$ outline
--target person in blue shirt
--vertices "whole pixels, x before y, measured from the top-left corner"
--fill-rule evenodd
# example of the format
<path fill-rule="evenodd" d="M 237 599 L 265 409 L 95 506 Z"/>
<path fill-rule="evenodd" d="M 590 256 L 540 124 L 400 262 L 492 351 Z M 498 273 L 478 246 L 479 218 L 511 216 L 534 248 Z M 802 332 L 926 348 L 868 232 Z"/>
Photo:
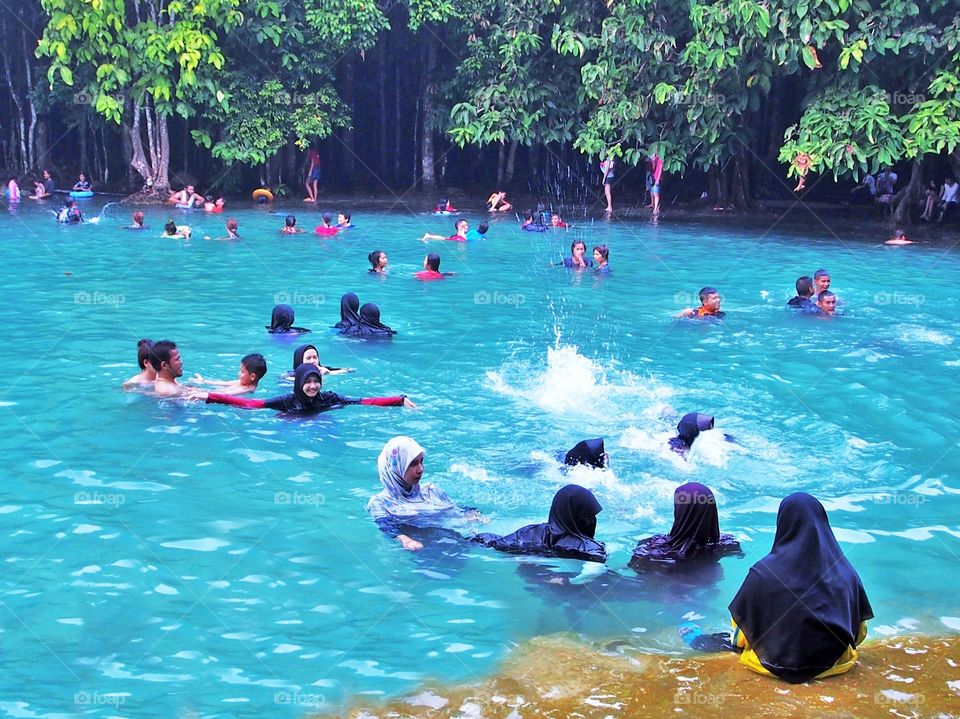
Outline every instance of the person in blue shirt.
<path fill-rule="evenodd" d="M 787 302 L 787 306 L 805 313 L 817 313 L 817 307 L 812 299 L 814 292 L 813 279 L 808 276 L 802 276 L 796 280 L 795 284 L 797 295 Z"/>
<path fill-rule="evenodd" d="M 609 248 L 605 245 L 598 245 L 593 248 L 593 259 L 596 266 L 595 272 L 599 274 L 606 274 L 610 273 L 610 267 L 608 263 L 609 255 Z"/>

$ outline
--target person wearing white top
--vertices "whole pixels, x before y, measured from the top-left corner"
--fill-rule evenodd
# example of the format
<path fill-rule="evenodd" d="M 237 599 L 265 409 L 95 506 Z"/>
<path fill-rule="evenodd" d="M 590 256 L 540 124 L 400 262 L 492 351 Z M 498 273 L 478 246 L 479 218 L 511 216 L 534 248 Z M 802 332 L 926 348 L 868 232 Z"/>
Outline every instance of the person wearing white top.
<path fill-rule="evenodd" d="M 949 211 L 952 211 L 958 202 L 958 190 L 960 187 L 953 177 L 948 176 L 945 180 L 942 188 L 939 207 L 940 211 L 938 222 L 942 222 Z"/>

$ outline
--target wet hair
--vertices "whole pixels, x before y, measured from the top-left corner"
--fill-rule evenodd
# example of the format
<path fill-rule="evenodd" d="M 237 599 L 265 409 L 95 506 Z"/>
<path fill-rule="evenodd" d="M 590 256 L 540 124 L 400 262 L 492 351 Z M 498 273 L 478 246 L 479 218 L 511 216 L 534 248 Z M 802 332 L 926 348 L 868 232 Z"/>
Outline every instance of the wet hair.
<path fill-rule="evenodd" d="M 351 221 L 351 213 L 346 211 L 342 211 L 344 212 L 340 212 L 340 213 L 348 223 Z"/>
<path fill-rule="evenodd" d="M 329 226 L 332 221 L 332 216 L 330 212 L 323 212 L 321 216 L 322 220 L 324 224 Z"/>
<path fill-rule="evenodd" d="M 593 252 L 599 252 L 605 261 L 608 261 L 609 257 L 609 250 L 607 245 L 598 245 L 593 247 Z"/>
<path fill-rule="evenodd" d="M 245 356 L 241 359 L 241 363 L 244 368 L 255 375 L 258 382 L 267 373 L 267 367 L 265 359 L 261 354 L 256 353 L 252 353 Z"/>
<path fill-rule="evenodd" d="M 437 205 L 440 211 L 445 211 L 448 204 L 448 198 L 444 196 L 440 198 Z"/>
<path fill-rule="evenodd" d="M 439 272 L 440 260 L 439 254 L 435 253 L 429 253 L 426 258 L 426 262 L 429 269 L 435 272 Z"/>
<path fill-rule="evenodd" d="M 825 290 L 819 294 L 817 298 L 818 302 L 826 298 L 835 297 L 835 294 L 827 290 Z"/>
<path fill-rule="evenodd" d="M 533 211 L 529 209 L 525 211 L 525 221 L 529 221 L 532 222 L 534 218 L 534 216 Z"/>
<path fill-rule="evenodd" d="M 149 360 L 151 364 L 158 373 L 160 372 L 162 363 L 170 361 L 172 352 L 178 348 L 174 342 L 167 340 L 163 340 L 153 344 L 149 356 Z"/>
<path fill-rule="evenodd" d="M 238 228 L 238 223 L 236 219 L 231 218 L 226 221 L 226 227 L 228 231 L 236 232 Z"/>
<path fill-rule="evenodd" d="M 467 219 L 461 218 L 456 221 L 454 225 L 455 231 L 459 230 L 459 225 L 462 223 L 468 223 Z"/>
<path fill-rule="evenodd" d="M 583 245 L 584 247 L 584 251 L 586 250 L 586 246 L 584 241 L 581 239 L 575 239 L 571 244 L 571 255 L 573 254 L 574 248 L 578 245 Z"/>
<path fill-rule="evenodd" d="M 164 226 L 165 233 L 169 235 L 174 235 L 177 231 L 177 227 L 175 222 L 172 219 L 167 221 L 167 222 Z"/>
<path fill-rule="evenodd" d="M 699 297 L 701 304 L 705 303 L 709 296 L 715 294 L 719 294 L 716 288 L 707 286 L 709 287 L 703 287 L 699 292 Z"/>
<path fill-rule="evenodd" d="M 141 370 L 146 369 L 146 363 L 150 361 L 150 356 L 154 343 L 149 339 L 142 339 L 138 342 L 137 349 L 137 357 L 138 365 Z"/>
<path fill-rule="evenodd" d="M 368 259 L 371 265 L 372 269 L 377 269 L 379 264 L 380 256 L 385 253 L 381 250 L 375 250 L 369 254 Z"/>
<path fill-rule="evenodd" d="M 829 277 L 830 275 L 828 271 L 824 269 L 818 269 L 814 274 L 814 279 L 825 277 Z"/>
<path fill-rule="evenodd" d="M 813 281 L 809 276 L 803 276 L 798 278 L 795 283 L 797 295 L 803 297 L 808 297 L 812 296 L 814 292 Z"/>
<path fill-rule="evenodd" d="M 901 228 L 896 228 L 894 231 L 893 236 L 896 238 L 904 238 L 906 235 L 905 231 Z"/>
<path fill-rule="evenodd" d="M 143 224 L 144 216 L 143 212 L 138 210 L 134 212 L 132 217 L 134 222 L 138 224 Z"/>
<path fill-rule="evenodd" d="M 293 215 L 287 215 L 285 219 L 285 226 L 293 228 L 296 224 L 296 217 Z"/>
<path fill-rule="evenodd" d="M 487 233 L 489 227 L 489 223 L 483 220 L 479 225 L 477 229 L 478 233 L 482 235 Z"/>

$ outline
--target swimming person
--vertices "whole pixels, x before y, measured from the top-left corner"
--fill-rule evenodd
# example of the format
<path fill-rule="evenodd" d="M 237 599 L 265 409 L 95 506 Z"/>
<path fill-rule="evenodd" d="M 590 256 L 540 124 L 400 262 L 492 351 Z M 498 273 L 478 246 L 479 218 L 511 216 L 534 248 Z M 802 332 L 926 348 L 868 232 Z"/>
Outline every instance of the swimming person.
<path fill-rule="evenodd" d="M 440 256 L 435 253 L 431 253 L 426 256 L 423 264 L 424 270 L 413 274 L 417 280 L 427 281 L 443 279 L 444 277 L 453 275 L 453 273 L 446 272 L 442 273 L 439 271 L 440 263 Z"/>
<path fill-rule="evenodd" d="M 354 228 L 355 226 L 351 221 L 351 212 L 339 212 L 337 219 L 337 224 L 336 226 L 340 229 L 345 229 Z"/>
<path fill-rule="evenodd" d="M 466 242 L 469 225 L 466 219 L 461 219 L 455 222 L 455 233 L 449 237 L 430 233 L 425 233 L 420 237 L 420 241 L 437 240 L 443 240 L 461 242 Z"/>
<path fill-rule="evenodd" d="M 543 223 L 542 213 L 538 213 L 536 220 L 533 212 L 530 210 L 526 210 L 525 217 L 521 225 L 522 230 L 530 232 L 545 232 L 547 228 Z"/>
<path fill-rule="evenodd" d="M 569 224 L 563 221 L 561 215 L 558 213 L 553 213 L 550 218 L 550 229 L 567 229 L 571 226 Z"/>
<path fill-rule="evenodd" d="M 148 386 L 153 384 L 156 379 L 157 374 L 149 360 L 151 351 L 153 347 L 153 342 L 149 339 L 142 339 L 138 342 L 137 349 L 137 362 L 141 371 L 123 383 L 122 388 L 126 391 Z"/>
<path fill-rule="evenodd" d="M 679 317 L 697 319 L 721 319 L 725 316 L 724 312 L 720 311 L 721 302 L 721 298 L 716 289 L 712 287 L 704 287 L 699 292 L 699 298 L 701 302 L 701 306 L 697 308 L 688 308 L 675 315 Z"/>
<path fill-rule="evenodd" d="M 467 238 L 469 241 L 473 241 L 481 239 L 485 237 L 489 229 L 489 223 L 486 221 L 481 221 L 476 230 L 470 230 L 467 234 Z"/>
<path fill-rule="evenodd" d="M 56 219 L 59 224 L 78 224 L 84 221 L 82 213 L 79 207 L 73 199 L 66 199 L 63 207 L 56 213 Z"/>
<path fill-rule="evenodd" d="M 478 535 L 471 540 L 501 551 L 522 554 L 530 554 L 578 559 L 604 563 L 607 557 L 604 544 L 594 540 L 597 521 L 596 516 L 603 509 L 591 491 L 578 485 L 570 484 L 559 490 L 553 498 L 547 523 L 527 525 L 508 535 L 502 536 L 486 533 Z"/>
<path fill-rule="evenodd" d="M 296 227 L 296 216 L 292 215 L 286 215 L 284 227 L 279 231 L 284 234 L 295 234 L 304 232 L 304 229 Z"/>
<path fill-rule="evenodd" d="M 674 521 L 669 533 L 656 535 L 639 541 L 633 551 L 630 567 L 638 570 L 666 565 L 676 565 L 692 559 L 701 560 L 715 560 L 727 554 L 741 553 L 740 544 L 730 534 L 720 534 L 717 505 L 711 489 L 702 484 L 692 482 L 681 485 L 674 492 Z"/>
<path fill-rule="evenodd" d="M 333 220 L 331 213 L 327 212 L 324 212 L 321 217 L 323 223 L 315 228 L 314 233 L 318 235 L 331 237 L 336 235 L 339 230 L 332 224 Z"/>
<path fill-rule="evenodd" d="M 286 304 L 278 304 L 272 309 L 271 324 L 265 327 L 270 334 L 285 334 L 289 333 L 298 334 L 307 333 L 312 331 L 306 328 L 298 327 L 294 326 L 295 318 L 295 314 L 293 308 Z"/>
<path fill-rule="evenodd" d="M 272 409 L 288 415 L 307 416 L 350 405 L 399 406 L 415 408 L 414 404 L 404 395 L 369 398 L 349 398 L 334 392 L 322 391 L 322 378 L 320 370 L 316 365 L 305 363 L 296 369 L 294 383 L 294 392 L 266 400 L 240 397 L 218 393 L 211 393 L 206 396 L 206 403 L 231 405 L 247 409 Z"/>
<path fill-rule="evenodd" d="M 72 190 L 78 192 L 87 192 L 91 191 L 91 183 L 86 179 L 85 174 L 81 172 L 78 177 L 78 181 L 73 185 Z"/>
<path fill-rule="evenodd" d="M 350 292 L 342 295 L 340 302 L 340 311 L 341 319 L 332 327 L 343 331 L 356 324 L 360 321 L 359 309 L 360 305 L 358 296 L 354 293 Z"/>
<path fill-rule="evenodd" d="M 824 269 L 819 269 L 814 274 L 814 295 L 818 297 L 820 293 L 829 289 L 831 283 L 831 279 L 828 271 Z"/>
<path fill-rule="evenodd" d="M 610 274 L 610 268 L 608 263 L 609 255 L 609 250 L 607 245 L 598 245 L 593 248 L 593 260 L 596 266 L 595 272 L 599 274 Z"/>
<path fill-rule="evenodd" d="M 852 668 L 858 659 L 856 648 L 866 636 L 866 623 L 874 614 L 858 574 L 844 555 L 830 527 L 827 515 L 821 503 L 807 493 L 793 493 L 782 501 L 777 514 L 775 538 L 770 553 L 753 566 L 729 607 L 734 627 L 734 644 L 742 650 L 739 661 L 753 671 L 794 683 L 841 674 Z"/>
<path fill-rule="evenodd" d="M 714 428 L 715 420 L 713 416 L 694 412 L 683 416 L 677 426 L 678 435 L 669 440 L 670 449 L 686 459 L 693 443 L 700 433 Z"/>
<path fill-rule="evenodd" d="M 603 438 L 597 438 L 595 439 L 583 440 L 579 442 L 565 454 L 563 460 L 565 465 L 569 466 L 573 466 L 581 464 L 591 466 L 597 468 L 603 468 L 607 466 L 609 462 L 609 457 L 604 448 L 604 442 Z"/>
<path fill-rule="evenodd" d="M 144 223 L 144 213 L 138 210 L 132 213 L 132 224 L 126 227 L 126 229 L 135 230 L 141 230 L 146 229 Z"/>
<path fill-rule="evenodd" d="M 293 371 L 282 375 L 282 379 L 292 380 L 295 376 L 296 370 L 303 364 L 312 364 L 318 367 L 321 371 L 321 375 L 340 375 L 354 372 L 354 368 L 348 368 L 330 367 L 320 364 L 319 359 L 319 354 L 317 348 L 311 344 L 304 344 L 295 349 L 293 359 Z"/>
<path fill-rule="evenodd" d="M 423 548 L 424 544 L 405 533 L 428 527 L 435 527 L 451 520 L 464 519 L 471 521 L 483 521 L 478 510 L 457 506 L 444 491 L 432 483 L 421 483 L 424 470 L 425 450 L 415 440 L 405 436 L 395 436 L 385 444 L 378 458 L 377 464 L 382 490 L 368 501 L 366 509 L 373 517 L 381 530 L 389 536 L 396 538 L 405 550 L 415 551 Z"/>
<path fill-rule="evenodd" d="M 389 337 L 397 333 L 380 321 L 380 311 L 377 305 L 372 303 L 366 303 L 359 309 L 359 321 L 351 326 L 341 330 L 339 333 L 351 336 L 356 336 L 369 338 L 374 337 Z"/>
<path fill-rule="evenodd" d="M 153 386 L 155 394 L 162 397 L 169 397 L 182 395 L 189 389 L 177 383 L 177 379 L 183 375 L 183 362 L 179 350 L 173 341 L 163 340 L 154 344 L 150 350 L 149 357 L 149 362 L 156 371 L 156 378 Z"/>
<path fill-rule="evenodd" d="M 914 244 L 914 242 L 908 238 L 902 228 L 897 228 L 894 232 L 893 236 L 887 240 L 886 240 L 884 244 L 889 245 L 903 245 Z"/>
<path fill-rule="evenodd" d="M 592 260 L 585 258 L 586 246 L 583 240 L 574 240 L 571 244 L 571 256 L 563 259 L 563 265 L 568 268 L 577 268 L 581 269 L 594 266 Z"/>
<path fill-rule="evenodd" d="M 7 197 L 10 202 L 21 202 L 21 191 L 17 180 L 17 176 L 11 176 L 7 184 L 7 192 L 6 190 Z"/>
<path fill-rule="evenodd" d="M 808 276 L 802 276 L 796 280 L 795 287 L 798 294 L 787 302 L 787 306 L 805 312 L 815 313 L 818 309 L 812 299 L 814 292 L 813 280 Z"/>
<path fill-rule="evenodd" d="M 221 239 L 232 240 L 236 240 L 241 239 L 238 232 L 238 220 L 231 218 L 226 221 L 225 228 L 227 232 L 227 236 Z"/>
<path fill-rule="evenodd" d="M 253 392 L 257 389 L 259 381 L 267 373 L 267 363 L 261 354 L 253 353 L 244 356 L 241 360 L 237 379 L 228 381 L 216 380 L 206 380 L 198 372 L 190 380 L 197 384 L 203 384 L 220 387 L 218 392 L 222 394 L 237 395 Z"/>
<path fill-rule="evenodd" d="M 441 197 L 435 206 L 434 210 L 434 214 L 453 214 L 459 212 L 452 205 L 446 197 Z"/>
<path fill-rule="evenodd" d="M 368 255 L 368 260 L 371 264 L 371 268 L 368 272 L 372 274 L 386 274 L 388 261 L 386 253 L 380 250 L 375 250 Z"/>
<path fill-rule="evenodd" d="M 204 199 L 203 207 L 205 212 L 210 213 L 218 214 L 223 212 L 225 205 L 225 200 L 221 197 L 214 200 L 212 196 L 205 198 Z"/>
<path fill-rule="evenodd" d="M 190 239 L 193 230 L 188 226 L 184 225 L 177 225 L 171 218 L 164 226 L 164 234 L 160 237 L 167 238 L 173 238 Z"/>
<path fill-rule="evenodd" d="M 837 300 L 835 294 L 825 289 L 824 291 L 820 292 L 817 299 L 817 307 L 821 315 L 826 316 L 834 316 L 836 313 L 836 306 Z"/>
<path fill-rule="evenodd" d="M 42 172 L 42 181 L 34 181 L 34 192 L 29 198 L 39 200 L 51 197 L 55 189 L 55 183 L 49 171 L 45 169 Z"/>

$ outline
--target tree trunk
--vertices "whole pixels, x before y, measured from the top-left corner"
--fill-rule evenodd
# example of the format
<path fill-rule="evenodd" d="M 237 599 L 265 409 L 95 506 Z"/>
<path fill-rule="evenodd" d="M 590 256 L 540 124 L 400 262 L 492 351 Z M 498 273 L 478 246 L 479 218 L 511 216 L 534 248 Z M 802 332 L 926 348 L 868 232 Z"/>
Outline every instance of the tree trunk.
<path fill-rule="evenodd" d="M 394 77 L 394 148 L 393 179 L 395 183 L 401 183 L 401 141 L 402 143 L 401 128 L 402 113 L 401 106 L 401 93 L 400 89 L 401 77 L 400 66 L 398 62 L 394 68 L 395 72 Z"/>
<path fill-rule="evenodd" d="M 379 155 L 378 170 L 381 180 L 385 182 L 388 170 L 387 122 L 388 122 L 386 80 L 387 68 L 386 64 L 387 44 L 387 38 L 383 38 L 378 54 L 378 65 L 377 69 L 378 83 L 379 111 L 378 125 L 379 143 Z"/>
<path fill-rule="evenodd" d="M 132 115 L 132 123 L 123 127 L 130 143 L 132 154 L 130 165 L 142 177 L 145 182 L 149 180 L 153 186 L 153 191 L 145 194 L 145 196 L 160 195 L 165 201 L 166 192 L 169 188 L 169 141 L 167 121 L 163 116 L 154 118 L 152 108 L 131 103 L 132 111 L 127 114 Z M 147 149 L 144 148 L 142 118 L 146 118 Z"/>
<path fill-rule="evenodd" d="M 79 133 L 80 157 L 80 172 L 90 173 L 87 128 L 87 110 L 82 110 L 77 128 Z"/>
<path fill-rule="evenodd" d="M 515 140 L 511 142 L 504 177 L 504 182 L 509 186 L 513 181 L 515 170 L 515 163 L 519 142 Z"/>
<path fill-rule="evenodd" d="M 25 120 L 21 98 L 14 85 L 11 72 L 10 57 L 8 53 L 2 53 L 4 70 L 6 82 L 10 96 L 13 101 L 16 111 L 15 126 L 18 130 L 17 145 L 19 152 L 16 169 L 23 172 L 28 166 L 27 147 L 25 135 Z M 2 27 L 5 35 L 7 29 L 5 23 Z"/>
<path fill-rule="evenodd" d="M 424 38 L 425 50 L 425 60 L 422 70 L 422 81 L 421 86 L 422 108 L 421 116 L 422 130 L 421 181 L 426 188 L 436 188 L 435 161 L 435 149 L 433 131 L 434 109 L 433 95 L 434 87 L 430 80 L 436 64 L 437 51 L 435 38 L 432 33 L 427 33 Z"/>
<path fill-rule="evenodd" d="M 910 212 L 911 208 L 916 206 L 920 199 L 923 190 L 924 176 L 922 159 L 916 159 L 912 165 L 910 181 L 902 190 L 895 195 L 892 201 L 893 210 L 891 218 L 894 223 L 900 225 L 909 223 L 911 219 Z"/>
<path fill-rule="evenodd" d="M 352 129 L 347 130 L 341 130 L 342 135 L 341 168 L 343 172 L 341 179 L 345 180 L 351 188 L 354 184 L 356 173 L 356 132 Z M 355 90 L 355 60 L 352 55 L 348 55 L 341 64 L 343 69 L 343 87 L 342 98 L 348 109 L 352 126 L 355 121 L 356 115 Z"/>
<path fill-rule="evenodd" d="M 506 143 L 501 142 L 498 149 L 498 156 L 496 182 L 498 189 L 503 185 L 506 166 Z"/>

